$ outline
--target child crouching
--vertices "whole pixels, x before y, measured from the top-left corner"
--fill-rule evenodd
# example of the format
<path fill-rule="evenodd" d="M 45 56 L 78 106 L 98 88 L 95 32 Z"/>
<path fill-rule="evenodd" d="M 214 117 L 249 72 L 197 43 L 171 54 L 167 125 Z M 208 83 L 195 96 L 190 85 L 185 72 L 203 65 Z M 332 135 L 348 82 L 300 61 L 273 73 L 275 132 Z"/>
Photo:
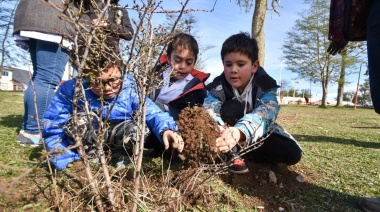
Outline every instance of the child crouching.
<path fill-rule="evenodd" d="M 240 174 L 249 172 L 244 161 L 236 153 L 239 151 L 237 147 L 257 144 L 257 142 L 265 138 L 263 144 L 258 148 L 251 152 L 255 162 L 275 163 L 284 163 L 288 165 L 292 165 L 298 163 L 302 155 L 302 150 L 295 139 L 280 126 L 276 121 L 280 108 L 277 102 L 276 94 L 279 87 L 274 79 L 267 74 L 263 68 L 259 66 L 258 55 L 258 48 L 256 40 L 245 33 L 240 33 L 231 36 L 223 43 L 221 54 L 224 70 L 222 74 L 214 79 L 212 83 L 208 84 L 206 88 L 209 92 L 205 100 L 204 106 L 213 118 L 223 126 L 223 130 L 220 137 L 216 139 L 216 145 L 219 151 L 226 153 L 231 156 L 232 164 L 230 167 L 231 172 Z M 228 125 L 223 125 L 225 121 Z"/>
<path fill-rule="evenodd" d="M 43 134 L 44 140 L 47 150 L 52 153 L 51 162 L 58 170 L 65 169 L 70 162 L 81 159 L 79 155 L 75 149 L 65 149 L 73 144 L 73 103 L 76 80 L 81 80 L 83 85 L 85 98 L 89 104 L 86 109 L 84 98 L 78 101 L 78 107 L 79 120 L 75 120 L 83 138 L 84 148 L 93 146 L 93 134 L 89 129 L 93 128 L 95 133 L 100 119 L 105 120 L 108 113 L 109 113 L 108 121 L 111 126 L 106 134 L 105 139 L 111 142 L 111 146 L 123 149 L 126 143 L 132 140 L 134 131 L 133 112 L 139 109 L 139 99 L 136 90 L 136 85 L 131 76 L 127 75 L 123 78 L 118 64 L 112 63 L 105 61 L 106 65 L 103 71 L 99 72 L 89 69 L 84 70 L 87 77 L 79 78 L 70 80 L 62 84 L 57 91 L 45 114 L 44 119 L 46 126 Z M 148 127 L 161 142 L 167 150 L 169 146 L 169 142 L 183 144 L 182 138 L 177 132 L 177 125 L 173 119 L 169 114 L 164 112 L 149 99 L 146 99 L 146 106 L 147 110 L 146 121 Z M 90 115 L 82 115 L 86 110 L 90 111 Z M 184 147 L 180 146 L 179 151 Z M 87 151 L 88 155 L 92 151 Z"/>

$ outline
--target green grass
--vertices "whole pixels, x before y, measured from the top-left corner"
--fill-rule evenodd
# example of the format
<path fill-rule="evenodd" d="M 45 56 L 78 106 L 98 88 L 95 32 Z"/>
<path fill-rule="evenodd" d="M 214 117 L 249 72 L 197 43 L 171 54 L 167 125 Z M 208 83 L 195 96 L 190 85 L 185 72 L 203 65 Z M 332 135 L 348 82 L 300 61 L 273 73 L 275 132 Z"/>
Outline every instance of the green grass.
<path fill-rule="evenodd" d="M 307 177 L 308 186 L 304 188 L 295 190 L 289 189 L 286 194 L 272 197 L 278 204 L 293 205 L 296 211 L 357 211 L 357 202 L 362 196 L 380 197 L 380 174 L 379 170 L 380 158 L 380 116 L 371 109 L 361 108 L 356 109 L 350 108 L 330 108 L 324 109 L 312 106 L 283 105 L 277 121 L 297 139 L 306 153 L 299 164 L 291 168 Z M 16 141 L 17 134 L 21 126 L 23 110 L 23 93 L 15 92 L 0 92 L 0 184 L 8 183 L 20 176 L 28 169 L 36 167 L 35 160 L 41 150 L 37 148 L 21 147 Z M 225 205 L 221 202 L 217 208 L 223 211 L 244 211 L 245 202 L 240 202 L 237 192 L 242 190 L 238 188 L 233 188 L 216 180 L 213 184 L 219 184 L 220 192 L 237 203 L 233 206 Z M 0 207 L 6 205 L 7 199 L 1 196 Z M 203 210 L 201 205 L 193 210 Z M 220 194 L 216 194 L 214 199 L 219 199 Z M 20 205 L 28 206 L 29 202 Z M 245 209 L 250 212 L 255 209 Z M 247 198 L 255 198 L 254 195 Z"/>
<path fill-rule="evenodd" d="M 23 92 L 8 92 L 0 91 L 0 161 L 0 183 L 8 182 L 13 178 L 18 176 L 28 168 L 34 167 L 35 161 L 34 161 L 38 155 L 39 148 L 35 149 L 27 147 L 21 147 L 16 141 L 18 133 L 21 128 L 22 119 L 23 111 Z"/>
<path fill-rule="evenodd" d="M 320 197 L 312 192 L 297 193 L 298 197 L 314 205 L 315 210 L 328 210 L 338 205 L 347 204 L 347 210 L 355 210 L 358 199 L 363 196 L 380 197 L 380 174 L 379 170 L 380 154 L 380 116 L 371 109 L 359 108 L 355 110 L 352 108 L 334 108 L 322 109 L 312 106 L 282 106 L 282 110 L 280 114 L 280 119 L 284 116 L 295 116 L 296 118 L 292 120 L 283 119 L 280 122 L 299 142 L 306 153 L 299 165 L 306 166 L 311 173 L 306 174 L 314 177 L 312 183 L 321 196 Z"/>

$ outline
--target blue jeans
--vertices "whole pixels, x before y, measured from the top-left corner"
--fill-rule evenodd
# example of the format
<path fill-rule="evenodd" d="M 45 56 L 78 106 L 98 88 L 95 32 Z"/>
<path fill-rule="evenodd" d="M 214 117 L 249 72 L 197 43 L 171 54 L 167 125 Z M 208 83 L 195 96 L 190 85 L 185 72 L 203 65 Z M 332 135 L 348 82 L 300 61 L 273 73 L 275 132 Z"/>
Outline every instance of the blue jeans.
<path fill-rule="evenodd" d="M 32 82 L 30 82 L 24 94 L 24 115 L 22 128 L 26 133 L 33 134 L 39 134 L 37 120 L 39 120 L 41 131 L 43 128 L 42 119 L 46 110 L 49 105 L 54 93 L 55 88 L 57 87 L 62 79 L 65 68 L 69 58 L 69 51 L 61 47 L 56 43 L 41 40 L 31 39 L 29 43 L 29 50 L 33 68 Z M 36 96 L 36 102 L 34 99 Z"/>
<path fill-rule="evenodd" d="M 368 65 L 370 86 L 371 96 L 374 108 L 376 113 L 380 114 L 380 1 L 376 0 L 371 3 L 367 24 L 367 41 L 368 61 Z"/>

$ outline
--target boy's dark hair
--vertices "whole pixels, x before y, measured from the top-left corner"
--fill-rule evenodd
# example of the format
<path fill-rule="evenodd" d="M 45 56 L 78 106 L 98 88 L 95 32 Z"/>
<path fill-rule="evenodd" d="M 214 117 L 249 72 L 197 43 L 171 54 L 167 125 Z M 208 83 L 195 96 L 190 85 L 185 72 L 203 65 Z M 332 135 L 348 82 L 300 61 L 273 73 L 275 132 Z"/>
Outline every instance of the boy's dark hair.
<path fill-rule="evenodd" d="M 185 33 L 178 33 L 173 37 L 171 41 L 168 45 L 167 50 L 167 55 L 169 58 L 171 54 L 175 48 L 180 47 L 187 49 L 193 52 L 195 59 L 194 64 L 197 60 L 197 58 L 199 51 L 198 43 L 197 42 L 193 36 Z"/>
<path fill-rule="evenodd" d="M 221 58 L 223 62 L 224 60 L 224 56 L 229 53 L 238 52 L 247 56 L 251 59 L 252 63 L 253 63 L 258 60 L 258 47 L 257 42 L 255 38 L 251 38 L 250 34 L 245 32 L 240 32 L 242 33 L 235 34 L 231 36 L 227 39 L 224 42 L 222 46 L 221 53 Z"/>

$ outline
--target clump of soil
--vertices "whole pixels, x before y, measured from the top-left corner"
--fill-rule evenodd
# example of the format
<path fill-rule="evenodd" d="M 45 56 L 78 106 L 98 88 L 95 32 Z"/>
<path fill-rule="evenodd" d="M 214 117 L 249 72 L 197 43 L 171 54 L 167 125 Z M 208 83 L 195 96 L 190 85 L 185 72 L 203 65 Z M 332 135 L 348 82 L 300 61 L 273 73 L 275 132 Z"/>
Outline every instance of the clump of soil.
<path fill-rule="evenodd" d="M 195 168 L 200 166 L 200 164 L 215 164 L 215 159 L 218 158 L 218 154 L 216 151 L 215 141 L 220 135 L 219 128 L 216 123 L 204 108 L 196 106 L 192 108 L 188 107 L 182 110 L 179 116 L 178 126 L 185 143 L 184 149 L 182 155 L 185 157 L 184 162 L 185 165 Z"/>

